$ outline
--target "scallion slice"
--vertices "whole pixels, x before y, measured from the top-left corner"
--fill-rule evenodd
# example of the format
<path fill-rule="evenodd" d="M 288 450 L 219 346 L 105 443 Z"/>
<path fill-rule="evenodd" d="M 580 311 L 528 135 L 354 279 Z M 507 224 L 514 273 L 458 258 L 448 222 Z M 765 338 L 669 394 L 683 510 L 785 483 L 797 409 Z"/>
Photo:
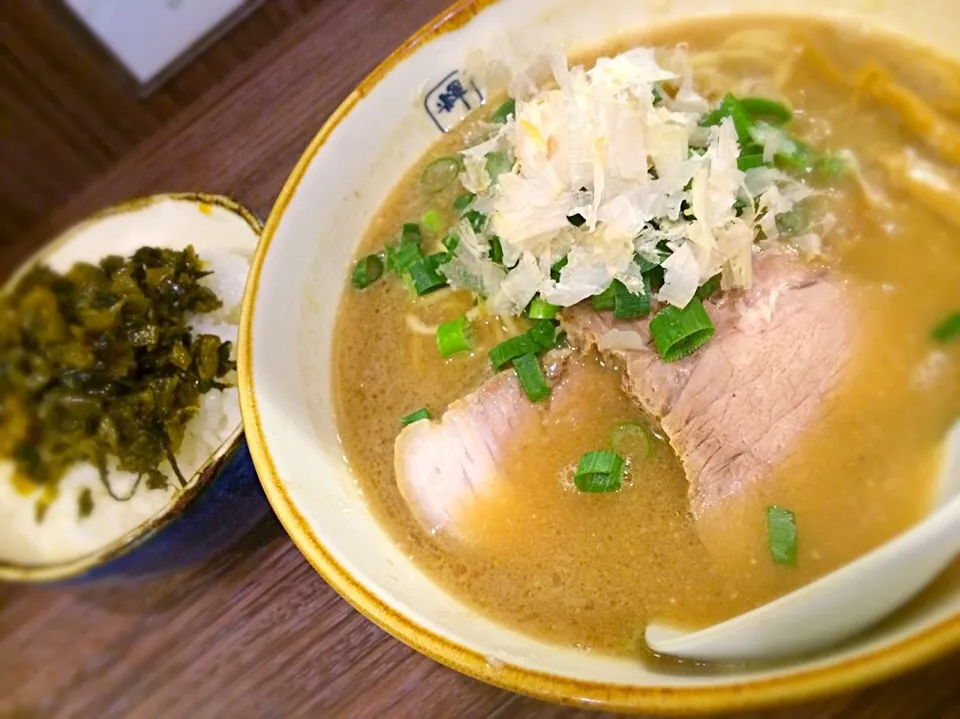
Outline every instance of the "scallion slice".
<path fill-rule="evenodd" d="M 495 346 L 489 351 L 488 356 L 494 371 L 499 371 L 519 356 L 536 353 L 541 349 L 530 335 L 526 333 L 507 339 Z"/>
<path fill-rule="evenodd" d="M 429 412 L 426 408 L 421 408 L 401 418 L 400 423 L 405 426 L 421 420 L 429 420 L 431 416 Z"/>
<path fill-rule="evenodd" d="M 405 223 L 402 228 L 401 237 L 401 243 L 414 243 L 419 244 L 422 240 L 422 234 L 420 227 L 417 223 Z"/>
<path fill-rule="evenodd" d="M 421 296 L 448 285 L 447 278 L 438 272 L 438 267 L 448 260 L 447 253 L 437 253 L 417 260 L 411 264 L 406 271 L 416 295 Z"/>
<path fill-rule="evenodd" d="M 622 320 L 636 319 L 648 315 L 651 308 L 651 290 L 648 278 L 644 276 L 644 293 L 638 295 L 632 294 L 622 282 L 615 280 L 612 285 L 614 292 L 614 318 Z"/>
<path fill-rule="evenodd" d="M 528 312 L 529 317 L 535 319 L 555 319 L 561 309 L 559 306 L 548 303 L 538 296 L 531 301 Z"/>
<path fill-rule="evenodd" d="M 402 241 L 398 246 L 388 246 L 386 249 L 386 267 L 390 270 L 402 274 L 408 270 L 413 264 L 423 257 L 423 253 L 418 242 L 406 242 Z"/>
<path fill-rule="evenodd" d="M 434 209 L 428 209 L 423 215 L 421 219 L 422 224 L 429 230 L 432 232 L 436 232 L 440 230 L 442 226 L 442 220 L 438 211 Z"/>
<path fill-rule="evenodd" d="M 782 125 L 791 121 L 793 116 L 791 109 L 782 103 L 770 99 L 754 97 L 741 98 L 739 102 L 748 115 L 754 120 L 761 119 L 766 120 L 776 125 Z"/>
<path fill-rule="evenodd" d="M 456 319 L 441 324 L 438 328 L 436 334 L 436 341 L 440 354 L 445 358 L 457 353 L 471 350 L 469 322 L 465 315 Z"/>
<path fill-rule="evenodd" d="M 553 280 L 558 282 L 560 280 L 560 276 L 563 269 L 568 263 L 568 258 L 565 256 L 559 260 L 551 266 L 551 277 Z"/>
<path fill-rule="evenodd" d="M 440 192 L 453 184 L 462 170 L 462 162 L 458 156 L 440 157 L 428 164 L 422 172 L 420 181 L 421 187 L 427 194 L 434 194 Z"/>
<path fill-rule="evenodd" d="M 737 161 L 738 169 L 745 172 L 751 169 L 762 167 L 766 165 L 762 153 L 754 153 L 756 154 L 741 155 Z"/>
<path fill-rule="evenodd" d="M 512 171 L 513 163 L 507 153 L 502 151 L 494 151 L 486 154 L 485 159 L 485 168 L 493 183 L 497 182 L 500 175 Z"/>
<path fill-rule="evenodd" d="M 769 548 L 774 561 L 781 564 L 795 565 L 797 561 L 797 530 L 794 512 L 777 506 L 768 506 L 766 510 L 766 516 Z"/>
<path fill-rule="evenodd" d="M 460 211 L 466 210 L 476 199 L 476 195 L 473 193 L 463 193 L 454 200 L 453 208 Z"/>
<path fill-rule="evenodd" d="M 715 110 L 702 117 L 700 124 L 705 127 L 718 125 L 726 116 L 731 118 L 737 133 L 739 144 L 743 147 L 753 144 L 751 130 L 753 123 L 738 99 L 733 95 L 728 93 Z"/>
<path fill-rule="evenodd" d="M 475 233 L 481 233 L 485 229 L 487 222 L 487 216 L 484 214 L 476 210 L 470 210 L 463 215 L 463 216 L 469 223 Z"/>
<path fill-rule="evenodd" d="M 516 107 L 516 99 L 510 98 L 497 108 L 491 117 L 491 121 L 495 123 L 502 124 L 506 122 L 509 117 L 515 115 Z"/>
<path fill-rule="evenodd" d="M 622 458 L 616 453 L 605 449 L 584 454 L 580 461 L 574 477 L 574 483 L 577 489 L 583 492 L 595 493 L 612 492 L 620 489 L 624 463 Z"/>
<path fill-rule="evenodd" d="M 538 402 L 549 396 L 550 391 L 536 355 L 531 352 L 514 358 L 513 365 L 519 381 L 529 400 L 533 402 Z"/>
<path fill-rule="evenodd" d="M 663 359 L 668 362 L 676 361 L 694 352 L 713 336 L 715 329 L 701 301 L 695 298 L 683 309 L 670 306 L 665 307 L 650 320 L 650 332 L 658 351 Z"/>
<path fill-rule="evenodd" d="M 526 334 L 540 350 L 546 350 L 555 347 L 557 343 L 558 333 L 558 325 L 549 320 L 541 320 L 534 325 Z"/>
<path fill-rule="evenodd" d="M 369 286 L 375 282 L 382 276 L 384 269 L 384 262 L 378 255 L 372 254 L 361 259 L 357 262 L 352 274 L 351 281 L 354 288 L 363 289 Z"/>
<path fill-rule="evenodd" d="M 616 303 L 615 296 L 616 291 L 613 282 L 607 289 L 600 293 L 591 297 L 591 306 L 598 311 L 610 310 L 614 309 Z"/>
<path fill-rule="evenodd" d="M 954 340 L 960 339 L 960 312 L 953 312 L 934 328 L 932 335 L 933 339 L 939 342 L 943 343 Z"/>
<path fill-rule="evenodd" d="M 696 293 L 696 297 L 701 300 L 705 300 L 713 296 L 721 287 L 721 275 L 718 274 L 712 277 L 699 287 Z"/>
<path fill-rule="evenodd" d="M 634 459 L 644 459 L 651 456 L 653 447 L 648 429 L 639 423 L 633 422 L 623 422 L 616 425 L 610 433 L 610 444 L 613 450 L 622 456 Z"/>
<path fill-rule="evenodd" d="M 818 158 L 814 164 L 813 171 L 827 178 L 833 178 L 842 174 L 847 171 L 847 163 L 840 157 L 831 154 L 827 154 Z"/>
<path fill-rule="evenodd" d="M 503 248 L 499 237 L 495 235 L 490 238 L 490 244 L 489 257 L 494 263 L 501 264 L 503 263 Z"/>
<path fill-rule="evenodd" d="M 663 249 L 657 246 L 654 258 L 648 258 L 643 256 L 638 253 L 634 253 L 634 262 L 639 268 L 642 273 L 646 273 L 660 266 L 671 253 L 669 249 Z"/>
<path fill-rule="evenodd" d="M 815 169 L 817 163 L 819 158 L 815 150 L 807 144 L 792 136 L 786 135 L 794 147 L 790 152 L 778 152 L 775 158 L 778 164 L 797 171 L 804 172 L 809 172 Z"/>
<path fill-rule="evenodd" d="M 460 239 L 456 233 L 452 231 L 446 235 L 441 242 L 448 252 L 449 253 L 453 253 L 459 245 Z"/>
<path fill-rule="evenodd" d="M 805 203 L 801 202 L 792 207 L 789 211 L 776 215 L 775 220 L 778 230 L 782 234 L 788 236 L 798 236 L 808 231 L 811 221 L 809 208 Z"/>

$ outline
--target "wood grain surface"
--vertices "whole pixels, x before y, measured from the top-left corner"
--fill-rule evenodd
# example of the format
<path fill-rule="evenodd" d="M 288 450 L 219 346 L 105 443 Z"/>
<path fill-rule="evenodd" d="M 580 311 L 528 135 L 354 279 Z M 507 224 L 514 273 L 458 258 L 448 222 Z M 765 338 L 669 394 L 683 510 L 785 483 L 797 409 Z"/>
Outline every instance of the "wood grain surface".
<path fill-rule="evenodd" d="M 333 592 L 296 551 L 272 517 L 238 546 L 209 564 L 178 575 L 123 587 L 58 589 L 0 585 L 0 717 L 191 717 L 414 717 L 418 719 L 454 717 L 574 717 L 595 715 L 514 695 L 459 675 L 415 653 L 360 616 Z M 170 190 L 205 190 L 230 194 L 265 216 L 290 169 L 320 123 L 377 62 L 445 4 L 445 0 L 397 0 L 374 2 L 326 0 L 245 66 L 129 154 L 103 178 L 67 204 L 33 234 L 0 248 L 0 267 L 4 272 L 55 230 L 93 209 L 137 194 Z M 752 719 L 947 719 L 960 716 L 960 655 L 955 655 L 885 684 L 807 705 L 748 715 Z"/>
<path fill-rule="evenodd" d="M 0 158 L 0 242 L 10 241 L 122 158 L 125 154 L 275 40 L 283 31 L 310 13 L 323 0 L 267 0 L 256 6 L 147 95 L 141 92 L 132 78 L 60 0 L 3 0 L 0 4 Z"/>

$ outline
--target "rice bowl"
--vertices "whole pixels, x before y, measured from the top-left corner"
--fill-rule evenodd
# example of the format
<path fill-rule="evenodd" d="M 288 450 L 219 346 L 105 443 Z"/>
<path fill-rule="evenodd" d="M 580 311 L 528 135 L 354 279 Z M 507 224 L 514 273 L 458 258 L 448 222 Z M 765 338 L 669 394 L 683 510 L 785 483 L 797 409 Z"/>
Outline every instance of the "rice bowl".
<path fill-rule="evenodd" d="M 33 568 L 43 576 L 74 573 L 76 569 L 95 565 L 103 553 L 113 556 L 134 545 L 144 532 L 155 533 L 169 515 L 175 515 L 219 472 L 218 464 L 242 445 L 235 372 L 224 375 L 222 388 L 201 394 L 195 414 L 188 420 L 175 460 L 185 485 L 181 487 L 173 467 L 165 460 L 157 469 L 170 480 L 163 488 L 136 488 L 137 475 L 120 470 L 115 459 L 108 463 L 110 490 L 92 464 L 74 464 L 57 483 L 55 495 L 45 507 L 39 523 L 37 509 L 44 491 L 15 476 L 12 460 L 0 461 L 0 561 L 4 573 L 20 579 L 23 568 Z M 188 316 L 188 327 L 194 336 L 207 335 L 235 344 L 239 310 L 250 257 L 256 244 L 259 223 L 243 209 L 220 197 L 191 195 L 150 197 L 107 211 L 74 228 L 23 266 L 8 288 L 39 262 L 56 272 L 65 272 L 79 262 L 95 264 L 108 255 L 127 255 L 144 246 L 180 251 L 193 244 L 208 275 L 198 281 L 222 301 L 214 311 Z M 89 515 L 78 509 L 77 496 L 89 505 Z M 126 502 L 112 500 L 110 493 L 130 497 Z"/>

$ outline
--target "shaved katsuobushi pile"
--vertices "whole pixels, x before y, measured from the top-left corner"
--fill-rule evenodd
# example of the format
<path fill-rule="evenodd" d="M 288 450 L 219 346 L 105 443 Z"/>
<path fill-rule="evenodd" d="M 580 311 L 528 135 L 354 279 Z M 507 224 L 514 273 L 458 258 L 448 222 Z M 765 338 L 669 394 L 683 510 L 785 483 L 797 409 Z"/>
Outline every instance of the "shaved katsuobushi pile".
<path fill-rule="evenodd" d="M 401 546 L 451 590 L 504 623 L 568 645 L 632 654 L 647 621 L 704 626 L 743 612 L 804 584 L 874 548 L 916 521 L 926 510 L 947 430 L 960 413 L 960 155 L 960 91 L 955 66 L 912 44 L 831 21 L 738 17 L 683 25 L 579 59 L 555 49 L 534 65 L 550 68 L 546 75 L 516 67 L 509 98 L 481 110 L 436 144 L 398 186 L 363 238 L 340 310 L 334 350 L 334 392 L 344 451 L 369 502 Z"/>

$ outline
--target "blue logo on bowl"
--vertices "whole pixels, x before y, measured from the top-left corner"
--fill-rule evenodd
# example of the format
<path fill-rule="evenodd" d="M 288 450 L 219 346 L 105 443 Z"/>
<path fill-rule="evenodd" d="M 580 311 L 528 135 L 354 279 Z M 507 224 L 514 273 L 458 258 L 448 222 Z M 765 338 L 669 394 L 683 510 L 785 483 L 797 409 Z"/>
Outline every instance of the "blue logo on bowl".
<path fill-rule="evenodd" d="M 480 88 L 473 80 L 468 78 L 459 70 L 454 70 L 448 74 L 428 91 L 424 99 L 424 106 L 428 115 L 441 132 L 447 133 L 474 109 L 484 104 L 485 98 Z"/>

